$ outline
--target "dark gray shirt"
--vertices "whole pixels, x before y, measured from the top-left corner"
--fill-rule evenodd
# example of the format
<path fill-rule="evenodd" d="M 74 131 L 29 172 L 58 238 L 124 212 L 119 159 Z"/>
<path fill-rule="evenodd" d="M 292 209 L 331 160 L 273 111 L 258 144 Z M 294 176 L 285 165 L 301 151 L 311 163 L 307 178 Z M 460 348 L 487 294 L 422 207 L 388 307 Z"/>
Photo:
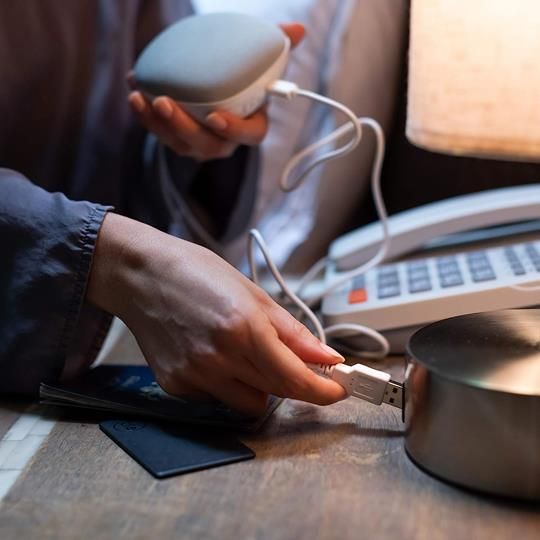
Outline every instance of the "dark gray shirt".
<path fill-rule="evenodd" d="M 166 0 L 22 0 L 0 3 L 0 219 L 0 393 L 36 393 L 40 381 L 71 375 L 90 363 L 100 347 L 111 318 L 83 301 L 97 234 L 106 212 L 111 208 L 167 230 L 168 219 L 156 178 L 155 154 L 144 130 L 137 125 L 128 107 L 125 77 L 144 45 L 165 26 L 191 12 L 189 2 Z M 174 163 L 171 169 L 182 190 L 200 173 L 209 186 L 215 185 L 214 175 L 230 166 L 229 177 L 234 178 L 227 192 L 232 205 L 238 189 L 238 163 L 243 163 L 243 150 L 236 159 L 217 167 L 215 163 L 202 168 L 188 160 L 169 156 Z M 199 198 L 212 210 L 212 194 L 198 188 Z"/>

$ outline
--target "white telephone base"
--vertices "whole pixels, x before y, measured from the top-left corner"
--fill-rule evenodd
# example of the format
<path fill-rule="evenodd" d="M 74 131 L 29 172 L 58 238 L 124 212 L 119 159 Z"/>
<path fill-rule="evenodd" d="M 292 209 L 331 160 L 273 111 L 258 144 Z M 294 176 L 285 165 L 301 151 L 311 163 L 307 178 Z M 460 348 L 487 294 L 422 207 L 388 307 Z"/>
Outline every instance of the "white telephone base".
<path fill-rule="evenodd" d="M 431 239 L 434 247 L 432 227 L 446 236 L 446 242 L 438 242 L 445 250 L 428 251 L 421 257 L 382 265 L 348 282 L 324 297 L 321 310 L 325 325 L 355 323 L 364 325 L 379 331 L 389 339 L 391 353 L 403 353 L 409 338 L 417 329 L 432 322 L 459 315 L 500 309 L 530 307 L 540 305 L 540 232 L 537 221 L 496 227 L 487 231 L 470 231 L 469 235 L 473 240 L 484 239 L 482 244 L 476 243 L 456 252 L 455 246 L 448 255 L 448 237 L 460 223 L 460 230 L 474 229 L 479 220 L 488 227 L 504 222 L 540 218 L 540 186 L 532 185 L 515 188 L 505 188 L 468 196 L 459 197 L 392 216 L 389 221 L 391 228 L 406 246 L 420 247 Z M 350 267 L 350 260 L 362 261 L 365 254 L 377 246 L 372 241 L 377 228 L 370 225 L 337 240 L 331 250 L 325 276 L 325 288 L 336 282 Z M 348 346 L 362 350 L 375 350 L 379 346 L 362 337 L 348 337 L 344 334 L 340 337 Z M 511 232 L 511 228 L 528 236 L 500 238 L 496 230 Z M 392 256 L 402 255 L 407 251 L 394 236 Z M 435 210 L 445 208 L 451 219 L 450 226 Z M 352 239 L 361 240 L 359 250 L 352 250 Z M 334 259 L 338 253 L 346 257 L 346 265 L 341 258 Z M 452 235 L 459 239 L 465 233 Z M 501 220 L 501 215 L 513 218 Z M 411 223 L 416 224 L 417 229 L 412 228 Z"/>
<path fill-rule="evenodd" d="M 390 217 L 388 222 L 391 241 L 387 259 L 392 260 L 423 247 L 429 240 L 462 231 L 487 227 L 519 221 L 534 220 L 540 218 L 540 184 L 503 188 L 450 198 L 405 211 Z M 336 265 L 338 271 L 342 272 L 356 268 L 374 256 L 382 240 L 382 227 L 378 221 L 339 237 L 330 245 L 329 257 Z"/>

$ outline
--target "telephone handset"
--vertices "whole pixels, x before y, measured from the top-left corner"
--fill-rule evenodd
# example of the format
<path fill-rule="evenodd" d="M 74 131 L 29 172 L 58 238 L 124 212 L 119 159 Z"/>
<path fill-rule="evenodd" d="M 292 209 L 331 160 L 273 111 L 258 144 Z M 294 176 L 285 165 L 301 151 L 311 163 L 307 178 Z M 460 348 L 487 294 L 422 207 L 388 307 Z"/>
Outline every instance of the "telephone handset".
<path fill-rule="evenodd" d="M 398 261 L 383 264 L 333 290 L 323 298 L 321 312 L 326 325 L 354 323 L 365 325 L 382 333 L 389 340 L 391 352 L 402 353 L 410 335 L 420 327 L 440 319 L 475 312 L 540 305 L 540 229 L 531 240 L 517 241 L 506 238 L 497 245 L 479 247 L 477 243 L 471 248 L 438 255 L 428 252 L 423 258 L 403 259 L 406 254 L 424 247 L 435 238 L 450 236 L 463 231 L 480 229 L 515 222 L 524 222 L 540 219 L 540 184 L 489 190 L 471 195 L 465 195 L 426 205 L 394 215 L 389 218 L 390 246 L 387 259 Z M 330 247 L 325 277 L 325 287 L 340 280 L 346 273 L 368 260 L 378 249 L 382 236 L 381 224 L 375 223 L 352 232 L 335 240 Z M 344 330 L 342 339 L 356 348 L 370 348 L 369 340 L 359 337 L 349 338 Z"/>
<path fill-rule="evenodd" d="M 462 231 L 476 229 L 520 221 L 540 219 L 540 184 L 495 189 L 474 194 L 454 197 L 405 211 L 390 217 L 388 222 L 391 242 L 387 256 L 388 260 L 395 259 L 424 246 L 429 240 Z M 339 273 L 353 269 L 371 258 L 376 252 L 382 239 L 382 227 L 378 221 L 344 235 L 334 241 L 330 246 L 329 257 Z"/>

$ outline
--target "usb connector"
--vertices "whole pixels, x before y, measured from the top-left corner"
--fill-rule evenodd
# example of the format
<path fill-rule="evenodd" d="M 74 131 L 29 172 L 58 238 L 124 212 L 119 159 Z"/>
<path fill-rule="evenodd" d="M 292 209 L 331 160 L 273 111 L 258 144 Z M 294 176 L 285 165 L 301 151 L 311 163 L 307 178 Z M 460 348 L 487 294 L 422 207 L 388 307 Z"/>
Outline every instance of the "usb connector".
<path fill-rule="evenodd" d="M 289 81 L 281 80 L 276 80 L 267 89 L 270 94 L 285 98 L 289 100 L 298 95 L 299 87 L 294 83 Z"/>
<path fill-rule="evenodd" d="M 350 366 L 346 364 L 338 364 L 336 365 L 320 365 L 310 366 L 311 369 L 320 375 L 327 377 L 337 382 L 346 389 L 349 395 L 367 401 L 376 405 L 381 405 L 383 402 L 401 409 L 403 408 L 403 388 L 400 384 L 390 380 L 390 374 L 382 371 L 371 368 L 362 364 L 357 364 Z"/>
<path fill-rule="evenodd" d="M 383 402 L 403 410 L 403 385 L 391 380 L 387 383 L 383 398 Z"/>

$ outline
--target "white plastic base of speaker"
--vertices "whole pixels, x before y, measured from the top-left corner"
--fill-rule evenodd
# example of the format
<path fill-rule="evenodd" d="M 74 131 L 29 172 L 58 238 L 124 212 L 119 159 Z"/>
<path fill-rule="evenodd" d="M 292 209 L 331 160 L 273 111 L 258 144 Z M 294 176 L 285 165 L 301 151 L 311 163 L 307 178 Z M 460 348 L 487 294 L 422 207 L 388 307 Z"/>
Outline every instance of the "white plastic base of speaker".
<path fill-rule="evenodd" d="M 268 70 L 249 86 L 237 94 L 224 100 L 216 102 L 199 103 L 189 102 L 178 102 L 180 106 L 192 116 L 202 122 L 211 112 L 220 110 L 229 112 L 238 116 L 244 118 L 252 114 L 265 103 L 267 96 L 267 90 L 272 83 L 281 78 L 287 65 L 290 48 L 290 41 L 284 34 L 284 48 L 280 55 Z"/>

